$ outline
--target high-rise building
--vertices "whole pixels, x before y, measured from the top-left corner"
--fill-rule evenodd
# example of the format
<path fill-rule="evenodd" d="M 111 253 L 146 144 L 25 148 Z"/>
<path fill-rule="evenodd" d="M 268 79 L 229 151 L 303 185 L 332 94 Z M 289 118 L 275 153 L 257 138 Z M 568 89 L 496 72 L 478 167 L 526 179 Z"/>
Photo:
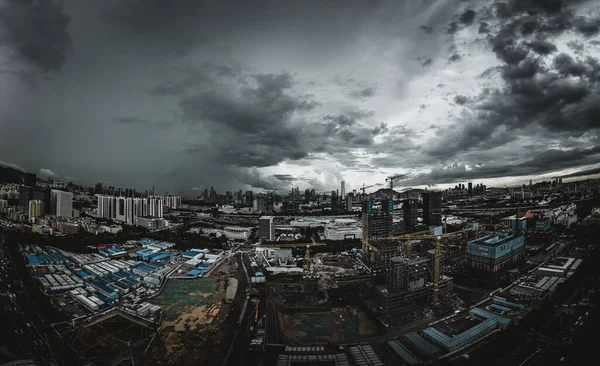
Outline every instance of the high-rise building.
<path fill-rule="evenodd" d="M 100 194 L 100 195 L 104 194 L 104 189 L 102 183 L 97 183 L 95 187 L 95 192 L 96 194 Z"/>
<path fill-rule="evenodd" d="M 253 211 L 257 213 L 263 213 L 265 210 L 265 197 L 262 195 L 260 195 L 256 197 L 253 202 Z"/>
<path fill-rule="evenodd" d="M 8 208 L 8 201 L 3 199 L 0 199 L 0 213 L 5 213 L 5 212 Z"/>
<path fill-rule="evenodd" d="M 331 196 L 331 210 L 333 214 L 338 214 L 339 212 L 340 203 L 339 198 L 336 191 L 332 191 Z"/>
<path fill-rule="evenodd" d="M 149 216 L 151 216 L 157 218 L 162 218 L 163 216 L 163 211 L 164 201 L 163 197 L 158 196 L 154 196 L 149 198 L 148 202 L 149 206 Z"/>
<path fill-rule="evenodd" d="M 24 210 L 28 210 L 30 200 L 38 200 L 42 201 L 43 207 L 43 213 L 52 213 L 51 200 L 51 195 L 50 190 L 42 188 L 21 185 L 19 188 L 19 206 Z"/>
<path fill-rule="evenodd" d="M 274 211 L 274 203 L 275 199 L 274 194 L 273 192 L 269 192 L 266 194 L 265 207 L 265 213 L 269 215 L 272 215 Z"/>
<path fill-rule="evenodd" d="M 410 229 L 414 228 L 417 224 L 417 220 L 418 204 L 417 200 L 413 199 L 408 199 L 403 201 L 403 215 L 405 227 L 406 229 Z"/>
<path fill-rule="evenodd" d="M 468 193 L 471 198 L 473 195 L 473 187 L 472 182 L 469 182 L 468 185 Z"/>
<path fill-rule="evenodd" d="M 274 234 L 273 217 L 271 216 L 263 216 L 259 218 L 259 238 L 266 241 L 273 241 L 274 239 Z"/>
<path fill-rule="evenodd" d="M 28 209 L 29 214 L 29 218 L 42 216 L 43 212 L 43 205 L 42 201 L 38 200 L 30 200 L 29 203 L 29 211 Z"/>
<path fill-rule="evenodd" d="M 177 196 L 173 196 L 169 195 L 164 197 L 165 201 L 164 203 L 166 207 L 168 207 L 172 209 L 178 209 L 181 205 L 181 197 Z"/>
<path fill-rule="evenodd" d="M 52 211 L 56 216 L 63 217 L 72 217 L 73 203 L 73 193 L 64 191 L 57 190 L 53 189 L 51 192 L 51 204 L 53 209 Z"/>
<path fill-rule="evenodd" d="M 343 200 L 346 196 L 345 185 L 345 181 L 341 181 L 341 199 Z"/>
<path fill-rule="evenodd" d="M 427 225 L 438 226 L 442 224 L 442 192 L 435 192 L 430 191 L 422 193 L 423 199 L 423 223 Z"/>
<path fill-rule="evenodd" d="M 352 193 L 350 193 L 346 198 L 346 211 L 348 212 L 352 212 L 353 210 L 353 200 L 354 198 Z"/>

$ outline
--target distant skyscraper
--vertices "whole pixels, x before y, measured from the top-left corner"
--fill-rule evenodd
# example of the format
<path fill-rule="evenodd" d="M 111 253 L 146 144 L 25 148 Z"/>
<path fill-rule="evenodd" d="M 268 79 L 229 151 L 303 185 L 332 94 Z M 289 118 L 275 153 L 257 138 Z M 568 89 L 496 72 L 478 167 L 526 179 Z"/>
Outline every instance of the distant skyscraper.
<path fill-rule="evenodd" d="M 417 215 L 418 209 L 417 204 L 418 206 L 417 200 L 413 199 L 408 199 L 403 201 L 403 216 L 406 229 L 414 228 L 417 224 Z"/>
<path fill-rule="evenodd" d="M 263 216 L 259 218 L 259 238 L 266 241 L 272 241 L 276 238 L 274 238 L 274 234 L 273 217 L 269 216 Z"/>
<path fill-rule="evenodd" d="M 52 189 L 51 192 L 51 199 L 53 211 L 52 211 L 56 216 L 63 217 L 72 217 L 73 201 L 73 193 L 69 192 Z"/>
<path fill-rule="evenodd" d="M 473 195 L 473 187 L 472 182 L 469 182 L 468 185 L 468 193 L 471 198 Z"/>
<path fill-rule="evenodd" d="M 341 181 L 341 197 L 342 201 L 346 196 L 345 183 L 345 181 Z"/>

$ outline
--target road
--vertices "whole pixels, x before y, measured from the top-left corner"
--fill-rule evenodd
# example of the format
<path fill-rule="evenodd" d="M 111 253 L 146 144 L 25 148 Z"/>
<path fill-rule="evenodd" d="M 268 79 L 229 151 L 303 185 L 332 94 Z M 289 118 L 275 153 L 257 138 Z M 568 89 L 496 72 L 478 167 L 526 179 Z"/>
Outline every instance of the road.
<path fill-rule="evenodd" d="M 238 304 L 243 308 L 245 303 L 245 311 L 241 312 L 238 319 L 236 319 L 237 323 L 236 325 L 237 328 L 234 334 L 233 341 L 223 365 L 226 366 L 239 366 L 244 364 L 246 354 L 248 349 L 250 332 L 250 327 L 252 323 L 251 319 L 253 312 L 246 294 L 246 290 L 250 291 L 250 285 L 249 280 L 252 275 L 249 261 L 247 255 L 241 254 L 241 261 L 244 274 L 243 278 L 238 278 L 238 293 L 236 296 L 236 301 L 241 294 L 241 300 L 235 302 L 237 308 Z"/>

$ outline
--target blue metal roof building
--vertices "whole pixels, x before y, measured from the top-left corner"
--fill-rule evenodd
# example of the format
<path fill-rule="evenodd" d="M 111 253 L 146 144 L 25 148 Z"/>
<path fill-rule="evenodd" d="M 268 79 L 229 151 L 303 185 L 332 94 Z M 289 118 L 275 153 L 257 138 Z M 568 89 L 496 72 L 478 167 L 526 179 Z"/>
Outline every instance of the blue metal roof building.
<path fill-rule="evenodd" d="M 486 237 L 480 239 L 469 241 L 467 244 L 467 250 L 468 254 L 480 257 L 492 259 L 497 259 L 524 246 L 524 235 L 516 236 L 505 236 L 499 235 L 495 237 L 486 236 Z"/>
<path fill-rule="evenodd" d="M 411 332 L 405 335 L 406 340 L 413 346 L 422 354 L 430 358 L 434 358 L 438 355 L 442 353 L 442 351 L 440 348 L 429 342 L 416 332 Z"/>
<path fill-rule="evenodd" d="M 470 313 L 476 316 L 486 319 L 495 319 L 500 325 L 505 326 L 509 324 L 511 320 L 507 318 L 501 316 L 487 311 L 479 308 L 474 308 L 470 310 Z"/>
<path fill-rule="evenodd" d="M 496 318 L 490 318 L 459 334 L 453 337 L 448 336 L 437 329 L 432 327 L 427 328 L 422 332 L 426 337 L 440 345 L 446 350 L 450 352 L 461 348 L 465 346 L 479 338 L 495 329 L 498 322 Z"/>
<path fill-rule="evenodd" d="M 414 365 L 421 364 L 421 361 L 417 359 L 400 343 L 394 339 L 386 342 L 386 343 L 399 358 L 405 363 L 410 365 Z"/>
<path fill-rule="evenodd" d="M 512 309 L 496 304 L 492 304 L 491 307 L 492 308 L 498 310 L 498 311 L 507 312 L 511 311 Z"/>
<path fill-rule="evenodd" d="M 495 296 L 493 299 L 494 302 L 499 304 L 507 306 L 516 309 L 520 309 L 518 310 L 524 309 L 525 306 L 524 305 L 511 302 L 499 297 Z"/>

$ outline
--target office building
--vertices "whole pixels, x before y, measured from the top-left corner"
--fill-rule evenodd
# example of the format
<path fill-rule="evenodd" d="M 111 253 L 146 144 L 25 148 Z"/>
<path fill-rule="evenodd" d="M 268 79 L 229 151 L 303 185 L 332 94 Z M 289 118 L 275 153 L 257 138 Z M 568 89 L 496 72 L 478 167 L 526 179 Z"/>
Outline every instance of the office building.
<path fill-rule="evenodd" d="M 53 189 L 51 192 L 51 199 L 52 211 L 56 216 L 61 217 L 72 217 L 73 203 L 73 193 L 64 191 L 57 190 Z"/>
<path fill-rule="evenodd" d="M 265 241 L 274 241 L 275 237 L 274 231 L 273 218 L 272 216 L 263 216 L 259 218 L 259 238 Z"/>
<path fill-rule="evenodd" d="M 29 203 L 29 208 L 28 210 L 29 214 L 29 218 L 34 218 L 43 215 L 43 205 L 42 201 L 38 200 L 30 200 Z"/>
<path fill-rule="evenodd" d="M 265 206 L 265 210 L 264 210 L 267 215 L 271 215 L 275 212 L 274 211 L 275 196 L 273 192 L 268 192 L 266 195 Z"/>
<path fill-rule="evenodd" d="M 414 199 L 408 199 L 403 201 L 403 215 L 405 227 L 406 231 L 407 230 L 411 229 L 417 226 L 418 205 L 418 201 Z"/>
<path fill-rule="evenodd" d="M 434 226 L 438 226 L 442 224 L 442 192 L 433 192 L 429 191 L 422 194 L 423 200 L 423 223 L 427 225 Z"/>
<path fill-rule="evenodd" d="M 346 196 L 345 185 L 345 181 L 342 181 L 341 184 L 341 197 L 343 200 Z"/>
<path fill-rule="evenodd" d="M 516 263 L 522 260 L 525 256 L 524 236 L 520 234 L 511 234 L 502 232 L 495 236 L 489 235 L 479 239 L 467 242 L 467 253 L 466 255 L 470 268 L 494 274 L 498 273 L 513 266 Z"/>
<path fill-rule="evenodd" d="M 346 211 L 348 212 L 352 212 L 353 210 L 353 200 L 354 198 L 351 192 L 346 198 Z"/>
<path fill-rule="evenodd" d="M 472 197 L 473 195 L 473 187 L 472 182 L 469 182 L 468 185 L 468 191 L 469 197 Z"/>

